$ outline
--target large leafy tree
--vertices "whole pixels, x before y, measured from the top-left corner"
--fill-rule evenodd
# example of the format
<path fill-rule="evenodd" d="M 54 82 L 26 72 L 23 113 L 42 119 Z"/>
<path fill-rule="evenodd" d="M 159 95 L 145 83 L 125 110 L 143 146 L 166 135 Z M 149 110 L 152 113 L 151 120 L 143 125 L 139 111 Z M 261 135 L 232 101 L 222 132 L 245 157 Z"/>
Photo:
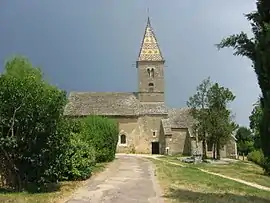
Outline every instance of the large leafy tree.
<path fill-rule="evenodd" d="M 206 139 L 207 117 L 207 113 L 206 109 L 208 108 L 208 102 L 207 93 L 211 85 L 211 82 L 209 77 L 208 77 L 201 82 L 197 88 L 196 93 L 188 99 L 187 106 L 191 108 L 190 114 L 191 112 L 192 117 L 198 122 L 194 123 L 193 129 L 197 132 L 198 137 L 202 142 L 202 158 L 206 160 Z"/>
<path fill-rule="evenodd" d="M 266 159 L 264 166 L 265 171 L 270 174 L 270 56 L 270 0 L 257 0 L 256 4 L 257 6 L 257 10 L 246 15 L 247 19 L 250 21 L 253 33 L 253 37 L 249 38 L 246 33 L 242 32 L 240 34 L 232 35 L 224 39 L 218 44 L 218 48 L 231 47 L 235 50 L 234 54 L 237 55 L 244 56 L 250 59 L 252 62 L 254 70 L 257 75 L 258 81 L 262 94 L 260 101 L 262 109 L 262 119 L 260 125 L 260 135 L 262 147 L 263 152 Z"/>
<path fill-rule="evenodd" d="M 235 97 L 231 91 L 227 88 L 221 86 L 217 83 L 211 86 L 211 87 L 207 93 L 207 99 L 209 104 L 207 112 L 208 112 L 207 125 L 207 130 L 208 138 L 214 145 L 214 153 L 213 151 L 214 158 L 220 159 L 220 153 L 221 147 L 225 145 L 231 137 L 232 133 L 237 127 L 232 118 L 233 118 L 231 112 L 228 108 L 228 104 L 233 101 Z"/>
<path fill-rule="evenodd" d="M 260 104 L 260 100 L 257 102 L 256 102 L 250 116 L 249 115 L 250 125 L 250 129 L 251 129 L 254 136 L 254 148 L 257 149 L 261 149 L 260 129 L 260 125 L 262 120 L 262 109 Z"/>
<path fill-rule="evenodd" d="M 57 131 L 59 122 L 66 102 L 66 93 L 44 81 L 40 69 L 33 67 L 29 61 L 25 58 L 17 57 L 7 62 L 4 73 L 0 76 L 0 172 L 1 177 L 6 179 L 7 185 L 18 190 L 26 188 L 30 183 L 41 186 L 48 182 L 57 181 L 60 172 L 59 168 L 61 164 L 61 160 L 67 147 L 65 140 L 68 140 L 68 134 Z"/>
<path fill-rule="evenodd" d="M 254 136 L 250 129 L 246 127 L 242 126 L 237 130 L 236 134 L 237 144 L 238 152 L 246 156 L 249 153 L 254 150 Z"/>

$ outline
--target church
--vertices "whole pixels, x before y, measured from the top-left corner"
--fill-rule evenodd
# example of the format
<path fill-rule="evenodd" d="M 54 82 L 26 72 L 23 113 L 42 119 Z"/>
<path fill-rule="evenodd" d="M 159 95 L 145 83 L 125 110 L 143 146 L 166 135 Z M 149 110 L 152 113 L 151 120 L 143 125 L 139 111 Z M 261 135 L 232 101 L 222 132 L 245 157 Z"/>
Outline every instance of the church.
<path fill-rule="evenodd" d="M 136 64 L 138 79 L 138 88 L 137 92 L 70 92 L 68 99 L 68 103 L 65 108 L 64 114 L 67 116 L 77 116 L 98 115 L 116 119 L 119 127 L 119 139 L 117 148 L 117 152 L 122 153 L 164 154 L 172 155 L 174 154 L 193 155 L 195 151 L 201 153 L 202 149 L 201 142 L 196 141 L 196 137 L 193 133 L 192 126 L 194 121 L 190 115 L 188 108 L 184 108 L 176 109 L 167 107 L 165 103 L 165 70 L 164 68 L 165 60 L 162 55 L 158 42 L 148 17 L 139 53 Z M 237 153 L 236 142 L 235 138 L 232 136 L 230 141 L 221 149 L 221 157 L 235 157 Z M 213 148 L 212 144 L 208 144 L 207 149 L 207 153 L 211 158 Z"/>

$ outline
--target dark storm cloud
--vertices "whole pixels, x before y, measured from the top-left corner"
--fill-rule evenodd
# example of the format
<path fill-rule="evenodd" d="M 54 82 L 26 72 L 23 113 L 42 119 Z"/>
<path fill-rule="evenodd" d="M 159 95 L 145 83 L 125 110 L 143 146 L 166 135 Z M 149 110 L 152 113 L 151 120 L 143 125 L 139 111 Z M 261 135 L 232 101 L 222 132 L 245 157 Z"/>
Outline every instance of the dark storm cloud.
<path fill-rule="evenodd" d="M 248 125 L 248 117 L 252 109 L 252 105 L 259 94 L 256 77 L 250 66 L 250 62 L 244 58 L 232 56 L 232 50 L 227 49 L 218 52 L 214 45 L 225 36 L 243 31 L 249 32 L 249 25 L 243 15 L 255 8 L 253 0 L 223 0 L 185 1 L 176 0 L 164 1 L 144 0 L 132 1 L 119 0 L 109 1 L 87 1 L 57 0 L 37 1 L 33 0 L 23 1 L 0 1 L 0 58 L 2 65 L 5 59 L 15 54 L 21 54 L 27 56 L 36 65 L 40 66 L 51 82 L 68 91 L 72 90 L 83 91 L 137 91 L 137 74 L 134 66 L 138 53 L 147 17 L 147 7 L 149 7 L 151 20 L 163 53 L 167 61 L 166 73 L 166 101 L 169 106 L 176 107 L 184 107 L 188 97 L 193 94 L 197 85 L 207 76 L 227 87 L 231 88 L 237 97 L 232 107 L 240 124 Z"/>

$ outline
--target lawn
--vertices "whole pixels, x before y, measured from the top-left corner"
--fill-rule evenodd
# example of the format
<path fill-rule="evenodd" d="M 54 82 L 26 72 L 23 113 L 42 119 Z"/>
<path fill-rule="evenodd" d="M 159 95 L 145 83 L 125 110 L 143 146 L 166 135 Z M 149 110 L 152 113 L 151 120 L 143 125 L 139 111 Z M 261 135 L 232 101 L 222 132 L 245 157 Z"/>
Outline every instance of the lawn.
<path fill-rule="evenodd" d="M 209 164 L 205 163 L 193 165 L 194 164 L 186 164 L 176 159 L 177 158 L 173 156 L 171 157 L 165 157 L 161 158 L 166 160 L 178 163 L 184 164 L 188 166 L 201 168 L 213 172 L 228 176 L 234 178 L 236 178 L 244 180 L 252 183 L 256 183 L 260 185 L 265 186 L 270 188 L 270 177 L 264 175 L 263 170 L 260 166 L 256 165 L 253 163 L 248 161 L 244 161 L 240 160 L 234 163 L 226 164 Z"/>
<path fill-rule="evenodd" d="M 270 202 L 270 194 L 269 192 L 250 187 L 243 184 L 237 182 L 212 175 L 202 172 L 195 168 L 189 167 L 182 167 L 174 165 L 162 161 L 151 159 L 156 166 L 156 173 L 158 177 L 159 181 L 161 185 L 164 190 L 164 194 L 165 202 L 169 203 L 170 202 L 180 203 L 181 202 L 189 203 L 193 202 L 208 203 L 246 203 L 250 202 L 263 203 Z"/>
<path fill-rule="evenodd" d="M 64 182 L 60 182 L 60 188 L 58 191 L 47 193 L 33 194 L 25 192 L 15 193 L 8 192 L 8 193 L 0 189 L 0 202 L 3 203 L 62 203 L 64 199 L 70 196 L 76 189 L 84 184 L 84 181 L 68 181 Z M 106 164 L 102 163 L 98 164 L 97 164 L 93 170 L 93 175 L 100 172 L 105 169 Z"/>

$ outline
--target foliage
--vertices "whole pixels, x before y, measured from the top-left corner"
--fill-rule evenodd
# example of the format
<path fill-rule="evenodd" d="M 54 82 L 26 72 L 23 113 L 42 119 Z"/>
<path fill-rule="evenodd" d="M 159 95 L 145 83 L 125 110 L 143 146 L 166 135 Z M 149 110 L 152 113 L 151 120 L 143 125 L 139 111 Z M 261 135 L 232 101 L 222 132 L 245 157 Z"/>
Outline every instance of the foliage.
<path fill-rule="evenodd" d="M 208 139 L 210 139 L 214 144 L 214 155 L 216 154 L 218 160 L 220 157 L 220 151 L 221 147 L 225 145 L 231 137 L 232 134 L 234 130 L 236 130 L 237 126 L 232 119 L 231 111 L 227 109 L 227 105 L 235 99 L 235 97 L 231 91 L 227 88 L 225 88 L 221 86 L 220 87 L 218 83 L 216 83 L 212 85 L 207 93 L 208 100 L 209 104 L 208 112 L 208 116 L 207 121 L 208 119 L 207 127 Z"/>
<path fill-rule="evenodd" d="M 260 125 L 262 117 L 262 109 L 260 103 L 260 101 L 256 102 L 249 118 L 250 122 L 250 128 L 252 131 L 254 135 L 254 148 L 259 149 L 261 148 L 260 130 Z"/>
<path fill-rule="evenodd" d="M 261 166 L 262 166 L 264 161 L 264 157 L 263 153 L 261 149 L 257 150 L 255 150 L 249 153 L 247 157 L 249 161 L 251 161 Z"/>
<path fill-rule="evenodd" d="M 196 132 L 199 138 L 202 142 L 203 150 L 203 158 L 206 158 L 206 141 L 210 141 L 214 144 L 214 148 L 213 159 L 217 153 L 217 158 L 220 158 L 219 152 L 221 147 L 227 143 L 231 136 L 232 132 L 236 129 L 236 125 L 232 119 L 231 112 L 227 108 L 228 103 L 229 103 L 235 99 L 235 97 L 231 91 L 227 88 L 222 87 L 217 84 L 219 83 L 211 84 L 210 78 L 206 78 L 208 79 L 203 80 L 201 84 L 197 88 L 197 92 L 193 96 L 189 98 L 187 104 L 191 109 L 190 113 L 196 122 L 193 126 L 194 131 Z"/>
<path fill-rule="evenodd" d="M 65 143 L 66 136 L 60 138 L 61 134 L 57 133 L 57 125 L 63 112 L 63 108 L 66 103 L 66 94 L 43 80 L 41 71 L 33 67 L 29 61 L 23 58 L 15 58 L 7 62 L 4 73 L 0 77 L 0 162 L 0 170 L 1 175 L 7 181 L 7 185 L 18 190 L 25 188 L 28 183 L 34 183 L 38 185 L 42 185 L 48 182 L 56 182 L 58 178 L 59 159 L 63 151 L 62 147 Z"/>
<path fill-rule="evenodd" d="M 203 157 L 201 158 L 205 159 L 206 157 L 206 136 L 207 120 L 208 114 L 207 116 L 206 108 L 208 108 L 208 102 L 207 93 L 211 85 L 211 82 L 209 76 L 208 78 L 203 80 L 199 86 L 198 86 L 195 94 L 191 97 L 189 99 L 187 103 L 187 106 L 191 108 L 191 114 L 193 118 L 197 121 L 193 126 L 193 131 L 197 132 L 199 140 L 202 140 L 202 145 Z"/>
<path fill-rule="evenodd" d="M 71 135 L 72 137 L 71 142 L 69 146 L 67 154 L 69 158 L 67 161 L 66 165 L 67 169 L 66 172 L 66 176 L 68 180 L 83 180 L 89 177 L 90 177 L 92 170 L 95 165 L 95 148 L 90 144 L 92 143 L 87 142 L 83 139 L 82 139 L 80 134 L 72 133 Z"/>
<path fill-rule="evenodd" d="M 254 150 L 254 137 L 250 129 L 246 128 L 248 127 L 241 127 L 239 128 L 236 133 L 237 145 L 238 152 L 245 155 L 245 156 L 249 153 Z"/>
<path fill-rule="evenodd" d="M 262 116 L 260 124 L 259 123 L 261 144 L 262 150 L 266 159 L 266 163 L 270 163 L 270 82 L 269 84 L 270 76 L 270 45 L 269 47 L 270 39 L 270 4 L 269 0 L 257 0 L 256 4 L 257 6 L 257 10 L 246 15 L 249 22 L 250 20 L 251 28 L 253 33 L 253 37 L 249 38 L 246 34 L 242 32 L 236 35 L 232 35 L 224 39 L 218 44 L 218 48 L 231 47 L 235 50 L 234 55 L 238 55 L 247 57 L 252 61 L 252 65 L 256 74 L 258 79 L 258 83 L 262 93 L 262 98 L 261 96 L 260 102 L 262 109 Z M 270 164 L 264 166 L 266 173 L 270 173 Z"/>
<path fill-rule="evenodd" d="M 117 123 L 113 120 L 108 118 L 97 116 L 89 116 L 85 118 L 82 118 L 81 123 L 82 121 L 81 128 L 80 133 L 81 133 L 84 140 L 93 144 L 94 147 L 96 152 L 96 160 L 98 163 L 103 162 L 112 161 L 115 157 L 116 150 L 118 139 L 118 127 Z"/>
<path fill-rule="evenodd" d="M 63 136 L 68 135 L 67 143 L 65 141 L 65 146 L 61 145 L 65 149 L 62 154 L 60 162 L 61 163 L 60 167 L 58 171 L 60 172 L 59 177 L 60 180 L 83 180 L 91 176 L 92 170 L 96 163 L 95 160 L 95 150 L 91 142 L 88 142 L 81 134 L 74 132 L 79 127 L 77 126 L 81 124 L 75 120 L 68 118 L 63 118 L 59 123 L 58 132 Z"/>
<path fill-rule="evenodd" d="M 89 177 L 97 161 L 99 162 L 110 161 L 115 158 L 116 147 L 118 139 L 118 126 L 114 121 L 106 118 L 93 116 L 78 120 L 79 119 L 64 118 L 63 113 L 66 102 L 66 93 L 51 85 L 44 80 L 40 69 L 33 67 L 27 59 L 21 57 L 17 57 L 7 62 L 4 73 L 0 77 L 0 177 L 2 182 L 5 182 L 5 186 L 19 191 L 24 189 L 33 192 L 45 190 L 53 184 L 61 180 L 81 180 Z"/>

